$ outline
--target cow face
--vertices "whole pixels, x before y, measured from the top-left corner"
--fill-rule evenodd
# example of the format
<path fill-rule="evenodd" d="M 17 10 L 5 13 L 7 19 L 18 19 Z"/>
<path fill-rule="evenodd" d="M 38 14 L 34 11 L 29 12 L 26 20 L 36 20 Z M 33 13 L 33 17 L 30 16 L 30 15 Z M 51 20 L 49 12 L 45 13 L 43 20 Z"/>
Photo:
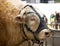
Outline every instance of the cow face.
<path fill-rule="evenodd" d="M 40 40 L 44 40 L 50 36 L 50 31 L 45 23 L 45 21 L 44 23 L 42 19 L 41 21 L 42 17 L 41 19 L 36 15 L 38 14 L 32 13 L 30 15 L 29 13 L 26 17 L 26 23 L 28 26 L 32 31 L 37 33 L 37 35 L 35 36 Z M 39 24 L 41 24 L 40 28 L 42 28 L 42 31 L 41 29 L 39 33 L 36 32 L 38 32 L 37 28 L 38 30 Z M 43 28 L 43 27 L 44 27 L 45 28 Z"/>
<path fill-rule="evenodd" d="M 25 32 L 27 36 L 29 39 L 34 39 L 34 34 L 32 33 L 31 32 L 33 32 L 36 33 L 35 37 L 37 38 L 38 40 L 45 40 L 48 37 L 50 36 L 50 31 L 44 21 L 42 20 L 42 18 L 39 17 L 34 11 L 31 10 L 31 8 L 30 9 L 27 7 L 26 11 L 24 12 L 24 11 L 20 13 L 20 15 L 17 16 L 16 19 L 18 23 L 20 23 L 20 24 L 23 23 L 23 24 L 27 25 L 28 30 L 26 31 Z M 27 10 L 28 8 L 29 10 Z M 29 30 L 31 30 L 31 32 Z M 22 16 L 19 16 L 22 15 Z M 21 14 L 22 13 L 22 14 Z M 38 33 L 37 33 L 38 32 Z"/>

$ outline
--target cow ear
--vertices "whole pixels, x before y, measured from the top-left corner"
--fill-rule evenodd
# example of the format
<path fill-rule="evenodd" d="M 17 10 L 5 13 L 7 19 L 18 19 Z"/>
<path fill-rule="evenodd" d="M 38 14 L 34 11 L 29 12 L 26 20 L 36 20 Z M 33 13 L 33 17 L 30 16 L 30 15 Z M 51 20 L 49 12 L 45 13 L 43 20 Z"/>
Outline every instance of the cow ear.
<path fill-rule="evenodd" d="M 15 17 L 15 21 L 18 23 L 24 23 L 24 18 L 19 15 Z"/>
<path fill-rule="evenodd" d="M 23 14 L 26 12 L 26 9 L 23 9 L 20 13 L 20 14 L 15 17 L 16 22 L 19 23 L 25 23 L 25 19 Z"/>

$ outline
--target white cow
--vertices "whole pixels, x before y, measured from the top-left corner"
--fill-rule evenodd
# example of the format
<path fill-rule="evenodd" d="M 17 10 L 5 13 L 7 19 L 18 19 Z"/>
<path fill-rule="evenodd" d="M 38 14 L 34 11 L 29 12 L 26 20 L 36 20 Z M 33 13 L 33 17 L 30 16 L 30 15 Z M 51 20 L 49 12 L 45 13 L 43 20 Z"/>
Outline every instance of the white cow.
<path fill-rule="evenodd" d="M 28 40 L 32 40 L 36 41 L 37 39 L 37 41 L 44 40 L 50 36 L 50 31 L 47 27 L 44 22 L 41 18 L 42 17 L 38 17 L 40 16 L 36 14 L 33 9 L 32 9 L 28 6 L 24 8 L 25 4 L 23 3 L 19 0 L 0 0 L 0 46 L 17 46 L 23 42 L 27 39 Z M 23 46 L 25 46 L 24 44 Z"/>

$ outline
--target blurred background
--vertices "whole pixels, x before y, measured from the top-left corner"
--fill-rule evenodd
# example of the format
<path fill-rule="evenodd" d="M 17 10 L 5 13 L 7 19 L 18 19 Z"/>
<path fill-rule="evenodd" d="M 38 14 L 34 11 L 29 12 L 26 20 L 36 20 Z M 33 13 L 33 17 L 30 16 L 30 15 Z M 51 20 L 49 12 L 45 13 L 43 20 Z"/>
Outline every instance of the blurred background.
<path fill-rule="evenodd" d="M 55 3 L 59 3 L 60 1 L 60 0 L 20 0 L 22 1 L 26 1 L 28 3 L 50 3 L 48 2 Z"/>

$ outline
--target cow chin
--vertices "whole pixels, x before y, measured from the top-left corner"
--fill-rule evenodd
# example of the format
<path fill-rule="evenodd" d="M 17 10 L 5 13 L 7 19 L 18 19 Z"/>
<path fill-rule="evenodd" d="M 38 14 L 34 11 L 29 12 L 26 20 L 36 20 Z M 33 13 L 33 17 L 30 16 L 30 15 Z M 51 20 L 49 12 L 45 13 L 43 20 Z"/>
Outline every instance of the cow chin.
<path fill-rule="evenodd" d="M 46 40 L 49 36 L 50 38 L 50 30 L 48 29 L 43 29 L 38 35 L 39 40 Z"/>

